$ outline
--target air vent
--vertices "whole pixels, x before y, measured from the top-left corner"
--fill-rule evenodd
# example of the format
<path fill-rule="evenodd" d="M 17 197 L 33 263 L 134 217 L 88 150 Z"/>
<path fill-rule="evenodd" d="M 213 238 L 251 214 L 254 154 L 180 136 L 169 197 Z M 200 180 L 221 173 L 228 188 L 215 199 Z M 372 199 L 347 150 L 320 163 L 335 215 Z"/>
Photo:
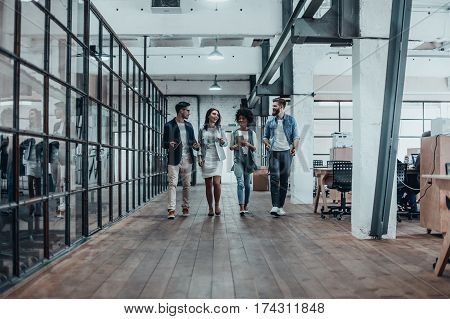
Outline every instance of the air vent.
<path fill-rule="evenodd" d="M 152 0 L 152 12 L 157 13 L 167 13 L 171 14 L 176 13 L 181 13 L 181 11 L 180 0 Z"/>

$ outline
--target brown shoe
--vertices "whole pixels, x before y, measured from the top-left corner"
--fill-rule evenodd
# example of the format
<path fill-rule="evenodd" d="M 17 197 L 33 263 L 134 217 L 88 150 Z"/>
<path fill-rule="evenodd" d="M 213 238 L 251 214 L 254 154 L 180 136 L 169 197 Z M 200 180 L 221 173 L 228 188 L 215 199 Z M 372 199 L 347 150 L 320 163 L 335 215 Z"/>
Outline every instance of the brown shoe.
<path fill-rule="evenodd" d="M 176 213 L 174 210 L 170 210 L 169 212 L 168 210 L 168 219 L 175 219 Z"/>
<path fill-rule="evenodd" d="M 187 208 L 183 208 L 182 213 L 183 213 L 182 216 L 185 217 L 189 216 L 189 209 Z"/>

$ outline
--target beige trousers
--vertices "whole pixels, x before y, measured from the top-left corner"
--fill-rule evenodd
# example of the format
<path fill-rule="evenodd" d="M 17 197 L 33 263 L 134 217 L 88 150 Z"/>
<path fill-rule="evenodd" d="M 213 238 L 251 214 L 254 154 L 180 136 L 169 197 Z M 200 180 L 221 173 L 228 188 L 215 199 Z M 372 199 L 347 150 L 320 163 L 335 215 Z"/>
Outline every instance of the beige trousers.
<path fill-rule="evenodd" d="M 178 166 L 168 164 L 168 210 L 175 210 L 176 206 L 176 189 L 178 182 L 178 178 L 180 174 L 182 182 L 182 191 L 183 199 L 182 208 L 189 208 L 189 197 L 191 177 L 192 167 L 192 160 L 183 158 Z"/>

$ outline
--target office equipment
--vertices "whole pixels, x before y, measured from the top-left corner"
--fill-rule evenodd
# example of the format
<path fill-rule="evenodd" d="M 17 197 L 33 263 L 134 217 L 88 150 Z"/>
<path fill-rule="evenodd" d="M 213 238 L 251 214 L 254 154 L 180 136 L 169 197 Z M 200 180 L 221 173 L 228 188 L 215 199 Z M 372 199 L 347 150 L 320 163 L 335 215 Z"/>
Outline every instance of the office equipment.
<path fill-rule="evenodd" d="M 313 160 L 313 166 L 314 168 L 319 167 L 323 167 L 323 160 Z"/>
<path fill-rule="evenodd" d="M 419 155 L 420 154 L 411 154 L 411 163 L 413 167 L 416 167 L 417 159 Z"/>
<path fill-rule="evenodd" d="M 342 148 L 347 147 L 351 148 L 352 146 L 353 141 L 352 137 L 352 133 L 340 132 L 336 132 L 330 135 L 332 135 L 332 144 L 333 148 Z"/>
<path fill-rule="evenodd" d="M 449 213 L 445 206 L 445 197 L 446 191 L 440 188 L 438 183 L 433 180 L 425 178 L 424 175 L 441 175 L 445 176 L 446 172 L 445 170 L 446 166 L 445 164 L 450 162 L 450 136 L 433 136 L 429 137 L 425 137 L 421 139 L 420 170 L 420 224 L 427 229 L 428 232 L 434 231 L 442 233 L 447 230 L 446 217 Z"/>
<path fill-rule="evenodd" d="M 450 118 L 438 118 L 431 120 L 431 135 L 433 136 L 445 134 L 449 134 L 450 132 Z"/>
<path fill-rule="evenodd" d="M 335 161 L 332 165 L 332 182 L 331 189 L 335 189 L 341 193 L 340 204 L 339 206 L 335 206 L 329 207 L 329 211 L 325 211 L 325 207 L 322 207 L 321 212 L 321 217 L 324 218 L 326 214 L 331 214 L 339 220 L 341 219 L 343 214 L 350 214 L 351 207 L 346 205 L 346 193 L 351 191 L 352 181 L 352 163 L 348 161 Z"/>

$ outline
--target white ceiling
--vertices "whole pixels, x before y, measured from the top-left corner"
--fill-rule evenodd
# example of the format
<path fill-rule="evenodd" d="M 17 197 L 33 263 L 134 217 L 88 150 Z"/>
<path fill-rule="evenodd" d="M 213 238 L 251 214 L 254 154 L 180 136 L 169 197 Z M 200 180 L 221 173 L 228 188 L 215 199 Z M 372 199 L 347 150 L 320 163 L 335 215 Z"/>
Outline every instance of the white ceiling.
<path fill-rule="evenodd" d="M 143 35 L 148 36 L 149 73 L 157 80 L 173 80 L 174 78 L 188 80 L 205 80 L 205 84 L 216 74 L 224 79 L 248 79 L 249 75 L 261 73 L 261 48 L 252 46 L 254 39 L 270 38 L 273 47 L 277 37 L 282 31 L 281 18 L 281 0 L 228 0 L 217 4 L 208 0 L 181 0 L 181 9 L 179 13 L 162 14 L 151 11 L 151 0 L 92 0 L 95 5 L 134 54 L 143 57 Z M 410 55 L 439 53 L 441 49 L 450 49 L 450 0 L 413 0 L 413 8 L 412 27 L 410 32 L 412 41 L 410 47 Z M 413 75 L 432 76 L 450 76 L 450 58 L 444 50 L 443 57 L 411 57 L 408 61 L 408 73 Z M 342 56 L 331 53 L 316 68 L 317 74 L 339 74 L 351 65 L 351 56 Z M 227 58 L 223 61 L 213 64 L 205 58 L 216 43 Z M 321 13 L 328 11 L 330 0 L 326 0 Z M 330 48 L 330 52 L 337 51 Z"/>

